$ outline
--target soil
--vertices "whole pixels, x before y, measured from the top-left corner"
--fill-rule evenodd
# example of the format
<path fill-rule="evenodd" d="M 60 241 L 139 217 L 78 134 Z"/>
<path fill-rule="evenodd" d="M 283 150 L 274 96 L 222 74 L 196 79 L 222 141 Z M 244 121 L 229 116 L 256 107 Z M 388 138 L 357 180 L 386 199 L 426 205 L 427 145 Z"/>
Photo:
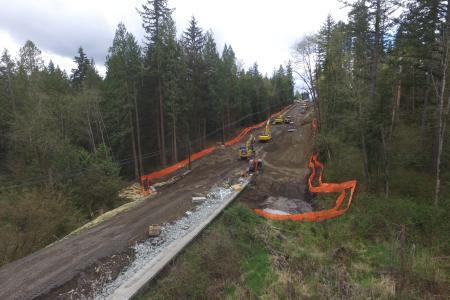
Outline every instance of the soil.
<path fill-rule="evenodd" d="M 89 296 L 90 287 L 94 281 L 100 283 L 105 279 L 115 278 L 133 258 L 130 246 L 146 238 L 146 233 L 150 224 L 168 223 L 178 219 L 194 207 L 191 197 L 197 193 L 205 193 L 216 183 L 240 174 L 247 168 L 247 162 L 237 160 L 239 144 L 219 150 L 192 163 L 192 172 L 175 183 L 159 190 L 157 195 L 143 202 L 131 210 L 119 214 L 104 222 L 25 257 L 0 268 L 0 299 L 52 299 L 56 298 L 71 299 L 79 299 L 83 297 L 73 294 L 74 290 L 85 290 L 84 297 Z M 298 202 L 307 200 L 308 196 L 305 192 L 305 178 L 308 172 L 306 163 L 310 152 L 310 128 L 305 115 L 300 113 L 300 107 L 296 104 L 289 112 L 296 124 L 308 124 L 303 126 L 298 125 L 296 131 L 288 132 L 288 125 L 276 125 L 272 127 L 273 140 L 266 144 L 257 144 L 257 154 L 264 159 L 264 173 L 257 178 L 257 184 L 243 194 L 243 201 L 252 207 L 270 206 L 270 202 L 264 202 L 272 195 L 285 197 L 285 202 L 293 198 Z"/>
<path fill-rule="evenodd" d="M 268 146 L 264 148 L 262 155 L 264 158 L 264 169 L 263 174 L 259 174 L 254 185 L 245 191 L 239 199 L 251 208 L 267 208 L 293 214 L 305 212 L 312 210 L 312 196 L 308 189 L 306 184 L 309 173 L 309 169 L 307 165 L 312 149 L 313 143 L 310 126 L 312 118 L 312 112 L 302 113 L 300 108 L 296 107 L 289 112 L 295 125 L 295 131 L 287 131 L 293 125 L 274 125 L 281 129 L 280 133 Z"/>

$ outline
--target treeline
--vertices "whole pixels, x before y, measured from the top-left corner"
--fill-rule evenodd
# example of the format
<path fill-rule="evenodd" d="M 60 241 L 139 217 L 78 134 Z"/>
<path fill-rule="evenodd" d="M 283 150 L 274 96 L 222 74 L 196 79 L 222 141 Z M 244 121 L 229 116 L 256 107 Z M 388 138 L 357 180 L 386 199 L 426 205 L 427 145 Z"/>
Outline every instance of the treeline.
<path fill-rule="evenodd" d="M 98 75 L 94 62 L 80 46 L 74 60 L 77 66 L 68 74 L 50 61 L 47 66 L 41 58 L 41 51 L 33 42 L 27 41 L 15 58 L 5 49 L 1 55 L 0 69 L 0 265 L 23 256 L 66 234 L 75 227 L 104 211 L 124 202 L 116 195 L 126 181 L 186 157 L 189 151 L 197 151 L 208 144 L 227 139 L 241 127 L 264 119 L 271 113 L 292 101 L 294 85 L 291 66 L 281 66 L 269 78 L 261 74 L 256 63 L 246 71 L 239 63 L 231 46 L 226 45 L 219 55 L 212 31 L 205 32 L 193 17 L 189 26 L 178 40 L 172 13 L 165 0 L 151 0 L 142 6 L 140 13 L 146 33 L 145 45 L 141 46 L 123 24 L 119 24 L 112 44 L 107 53 L 105 79 Z"/>

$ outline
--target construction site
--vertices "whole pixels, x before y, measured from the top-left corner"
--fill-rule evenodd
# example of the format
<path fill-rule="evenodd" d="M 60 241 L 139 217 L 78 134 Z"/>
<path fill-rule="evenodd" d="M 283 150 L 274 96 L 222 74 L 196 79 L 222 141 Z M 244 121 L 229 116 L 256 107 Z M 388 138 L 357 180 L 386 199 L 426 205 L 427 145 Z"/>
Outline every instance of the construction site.
<path fill-rule="evenodd" d="M 311 122 L 313 118 L 313 109 L 306 103 L 295 103 L 281 114 L 263 123 L 264 127 L 252 130 L 233 146 L 221 146 L 211 153 L 191 162 L 191 170 L 182 168 L 154 182 L 151 195 L 135 200 L 132 206 L 128 204 L 114 212 L 110 212 L 59 241 L 24 258 L 4 266 L 0 269 L 1 299 L 57 299 L 104 298 L 119 299 L 133 295 L 139 288 L 127 295 L 115 294 L 116 290 L 133 278 L 134 274 L 140 271 L 151 258 L 164 251 L 214 214 L 221 213 L 223 201 L 241 201 L 252 208 L 260 208 L 272 212 L 296 214 L 313 210 L 313 205 L 306 181 L 309 171 L 307 164 L 312 148 Z M 253 152 L 251 157 L 242 157 L 243 147 Z M 281 116 L 283 121 L 274 121 Z M 156 269 L 162 269 L 164 264 Z"/>

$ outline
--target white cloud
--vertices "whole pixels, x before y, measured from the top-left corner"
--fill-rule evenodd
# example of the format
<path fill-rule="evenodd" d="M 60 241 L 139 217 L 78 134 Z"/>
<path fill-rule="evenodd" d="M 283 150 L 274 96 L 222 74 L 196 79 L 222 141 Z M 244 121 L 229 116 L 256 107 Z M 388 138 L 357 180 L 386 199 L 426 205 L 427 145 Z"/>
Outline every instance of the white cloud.
<path fill-rule="evenodd" d="M 317 0 L 313 1 L 291 0 L 279 0 L 275 2 L 264 0 L 229 0 L 225 1 L 203 0 L 169 0 L 169 6 L 176 9 L 173 14 L 180 35 L 186 28 L 192 15 L 196 17 L 200 26 L 205 30 L 212 29 L 220 52 L 225 43 L 231 44 L 238 58 L 248 67 L 257 61 L 261 72 L 269 74 L 281 64 L 285 64 L 290 58 L 290 46 L 304 34 L 317 31 L 329 12 L 337 20 L 345 19 L 346 12 L 340 9 L 340 4 L 335 0 Z M 144 0 L 42 0 L 38 1 L 26 0 L 0 0 L 0 47 L 15 52 L 29 39 L 35 42 L 43 52 L 45 59 L 51 57 L 54 62 L 69 71 L 73 66 L 72 60 L 80 44 L 84 48 L 87 54 L 95 59 L 98 67 L 102 66 L 118 23 L 123 22 L 129 31 L 136 35 L 138 41 L 144 41 L 140 17 L 135 8 L 140 8 Z M 104 73 L 104 66 L 100 72 Z"/>

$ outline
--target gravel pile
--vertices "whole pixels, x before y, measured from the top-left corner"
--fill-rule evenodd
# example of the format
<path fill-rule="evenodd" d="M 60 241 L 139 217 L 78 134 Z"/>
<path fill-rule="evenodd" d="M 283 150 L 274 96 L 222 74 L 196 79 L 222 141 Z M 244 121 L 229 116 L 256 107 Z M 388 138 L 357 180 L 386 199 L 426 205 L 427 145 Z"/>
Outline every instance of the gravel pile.
<path fill-rule="evenodd" d="M 95 299 L 104 299 L 113 293 L 118 287 L 124 283 L 147 264 L 154 257 L 165 250 L 169 245 L 187 234 L 195 228 L 197 224 L 204 220 L 216 210 L 224 200 L 228 199 L 235 190 L 232 187 L 232 182 L 227 182 L 220 186 L 216 186 L 211 189 L 206 196 L 206 200 L 197 206 L 195 210 L 186 212 L 184 217 L 172 223 L 162 225 L 161 229 L 161 233 L 158 237 L 150 238 L 142 242 L 137 244 L 133 247 L 135 252 L 135 259 L 124 272 L 123 272 L 113 281 L 105 285 L 98 288 Z M 244 179 L 238 179 L 240 184 L 244 183 Z"/>

